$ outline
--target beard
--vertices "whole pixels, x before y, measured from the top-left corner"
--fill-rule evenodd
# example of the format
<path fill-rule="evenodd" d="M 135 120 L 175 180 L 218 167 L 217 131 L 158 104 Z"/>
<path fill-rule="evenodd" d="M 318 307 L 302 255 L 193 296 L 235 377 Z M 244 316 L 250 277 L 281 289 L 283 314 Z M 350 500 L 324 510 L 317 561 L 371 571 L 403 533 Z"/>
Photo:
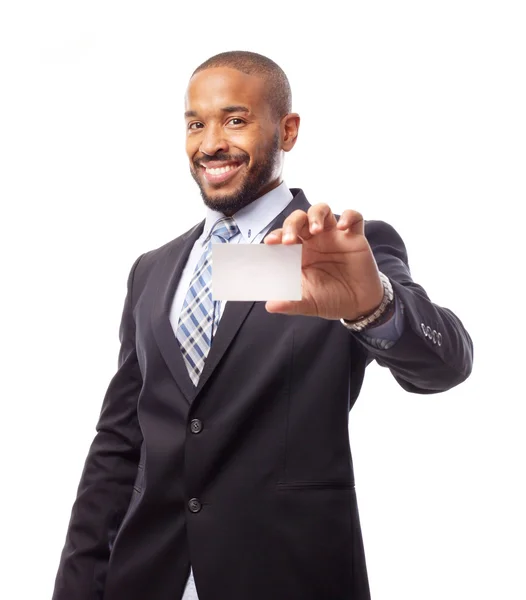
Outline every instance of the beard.
<path fill-rule="evenodd" d="M 190 170 L 193 178 L 198 186 L 205 205 L 209 208 L 223 213 L 227 215 L 232 215 L 250 204 L 260 196 L 260 192 L 271 180 L 275 172 L 280 156 L 279 142 L 280 142 L 279 130 L 277 130 L 268 148 L 261 153 L 267 158 L 253 164 L 245 176 L 238 189 L 231 193 L 217 197 L 212 197 L 207 194 L 197 173 L 204 161 L 194 161 L 193 166 Z M 218 152 L 208 160 L 234 161 L 240 164 L 248 164 L 250 158 L 248 154 L 244 153 L 233 155 Z"/>

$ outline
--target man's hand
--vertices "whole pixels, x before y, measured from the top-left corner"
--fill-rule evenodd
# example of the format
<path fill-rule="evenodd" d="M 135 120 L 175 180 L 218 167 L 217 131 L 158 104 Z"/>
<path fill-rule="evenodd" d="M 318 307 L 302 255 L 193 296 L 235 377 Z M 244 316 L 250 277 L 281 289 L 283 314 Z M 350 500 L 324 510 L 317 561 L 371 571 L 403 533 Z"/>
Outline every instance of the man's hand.
<path fill-rule="evenodd" d="M 265 239 L 265 244 L 303 244 L 302 273 L 302 301 L 270 301 L 265 304 L 268 312 L 295 315 L 317 316 L 328 319 L 340 319 L 355 320 L 364 315 L 370 314 L 381 304 L 383 297 L 383 287 L 372 251 L 364 233 L 364 223 L 362 215 L 352 210 L 345 210 L 338 221 L 327 204 L 318 204 L 313 206 L 306 212 L 299 210 L 295 211 L 285 220 L 282 228 L 270 232 Z"/>

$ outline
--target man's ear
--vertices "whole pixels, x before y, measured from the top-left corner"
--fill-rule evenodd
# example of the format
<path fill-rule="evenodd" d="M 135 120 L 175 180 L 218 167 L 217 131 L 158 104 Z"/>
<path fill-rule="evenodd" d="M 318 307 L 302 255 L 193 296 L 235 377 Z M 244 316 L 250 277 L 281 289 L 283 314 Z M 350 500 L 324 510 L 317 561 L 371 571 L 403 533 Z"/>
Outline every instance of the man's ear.
<path fill-rule="evenodd" d="M 296 113 L 290 113 L 283 117 L 281 121 L 282 149 L 286 152 L 290 151 L 294 146 L 298 136 L 300 121 L 300 116 Z"/>

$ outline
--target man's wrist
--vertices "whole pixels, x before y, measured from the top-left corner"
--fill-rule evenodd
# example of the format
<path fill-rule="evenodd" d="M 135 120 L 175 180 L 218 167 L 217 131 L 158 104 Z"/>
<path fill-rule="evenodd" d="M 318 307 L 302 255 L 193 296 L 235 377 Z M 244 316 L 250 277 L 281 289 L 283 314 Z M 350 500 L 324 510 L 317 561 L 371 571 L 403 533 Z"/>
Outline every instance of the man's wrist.
<path fill-rule="evenodd" d="M 378 318 L 367 325 L 362 331 L 366 331 L 373 328 L 384 324 L 390 321 L 395 315 L 396 307 L 395 299 L 393 297 L 393 301 L 388 304 L 383 314 L 381 314 Z"/>
<path fill-rule="evenodd" d="M 380 305 L 372 314 L 360 317 L 359 319 L 353 321 L 349 321 L 345 319 L 340 320 L 343 325 L 352 331 L 359 332 L 385 323 L 391 319 L 395 311 L 394 292 L 389 278 L 380 272 L 379 274 L 384 288 L 384 295 Z"/>

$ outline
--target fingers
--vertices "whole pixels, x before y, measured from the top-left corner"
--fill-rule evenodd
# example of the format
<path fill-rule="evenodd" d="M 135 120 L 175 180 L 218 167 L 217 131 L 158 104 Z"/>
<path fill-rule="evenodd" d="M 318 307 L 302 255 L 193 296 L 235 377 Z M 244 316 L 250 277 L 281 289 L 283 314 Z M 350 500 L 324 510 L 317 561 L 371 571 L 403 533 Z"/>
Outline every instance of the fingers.
<path fill-rule="evenodd" d="M 308 212 L 309 232 L 313 235 L 329 230 L 335 227 L 337 223 L 336 219 L 328 205 L 324 203 L 322 203 L 311 206 Z"/>
<path fill-rule="evenodd" d="M 283 227 L 270 232 L 265 239 L 265 243 L 270 244 L 295 244 L 310 239 L 315 235 L 332 229 L 336 226 L 338 230 L 360 235 L 364 235 L 364 221 L 363 217 L 359 212 L 351 210 L 345 210 L 340 217 L 338 221 L 327 204 L 322 203 L 311 206 L 308 212 L 298 210 L 293 212 L 283 223 Z"/>
<path fill-rule="evenodd" d="M 309 220 L 308 213 L 298 210 L 292 213 L 284 221 L 283 226 L 282 243 L 287 244 L 293 244 L 298 243 L 302 240 L 310 239 L 312 236 L 309 230 Z"/>
<path fill-rule="evenodd" d="M 351 210 L 345 210 L 340 217 L 338 221 L 337 226 L 338 230 L 349 230 L 350 233 L 364 235 L 364 221 L 363 217 L 359 212 Z"/>
<path fill-rule="evenodd" d="M 283 231 L 282 227 L 281 229 L 277 229 L 270 232 L 264 239 L 264 243 L 269 245 L 278 244 L 282 243 Z"/>
<path fill-rule="evenodd" d="M 272 313 L 291 315 L 295 315 L 302 314 L 303 303 L 300 301 L 267 301 L 265 305 L 267 312 Z"/>
<path fill-rule="evenodd" d="M 265 240 L 266 243 L 272 243 L 295 244 L 308 239 L 315 235 L 333 228 L 336 226 L 337 222 L 329 206 L 326 204 L 320 203 L 309 208 L 308 212 L 299 210 L 295 211 L 285 220 L 281 229 L 275 230 L 269 234 Z"/>

